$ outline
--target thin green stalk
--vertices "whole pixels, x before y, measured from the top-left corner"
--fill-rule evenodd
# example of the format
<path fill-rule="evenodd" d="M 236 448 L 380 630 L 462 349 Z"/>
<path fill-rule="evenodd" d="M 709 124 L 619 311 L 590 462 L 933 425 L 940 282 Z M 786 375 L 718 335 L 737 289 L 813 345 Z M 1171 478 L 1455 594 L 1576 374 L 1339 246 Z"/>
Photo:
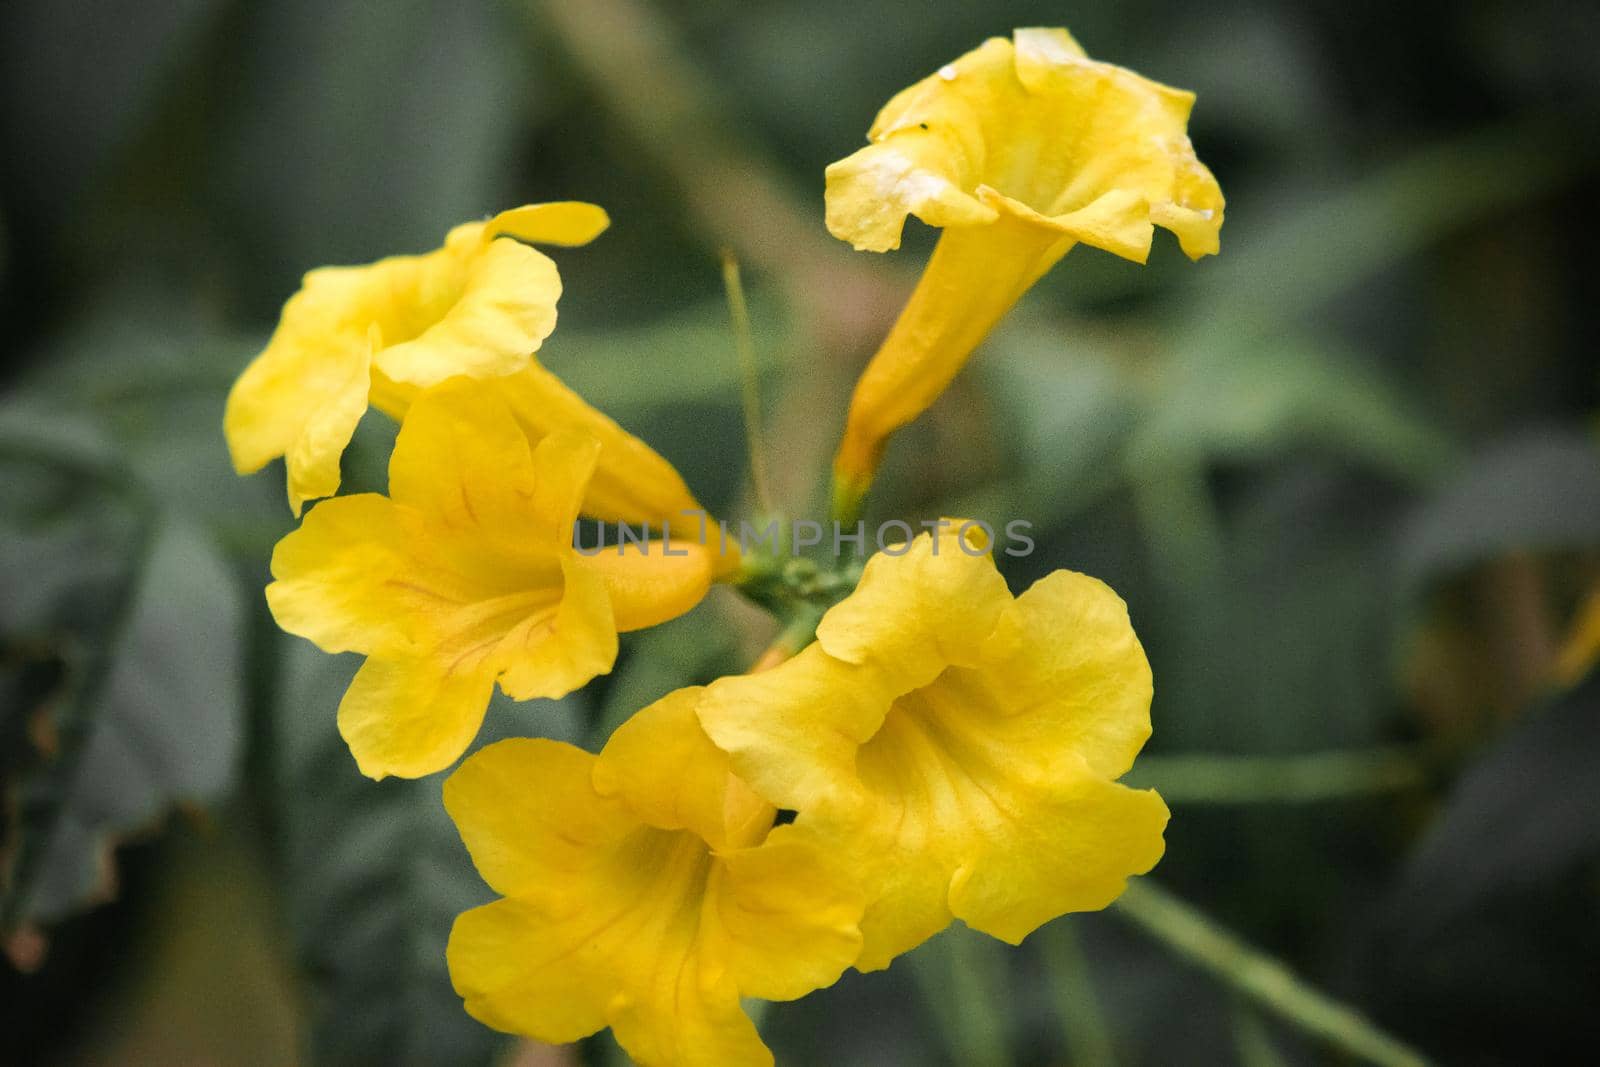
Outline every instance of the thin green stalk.
<path fill-rule="evenodd" d="M 1416 789 L 1427 781 L 1425 767 L 1411 748 L 1397 746 L 1278 757 L 1205 755 L 1144 756 L 1126 778 L 1131 786 L 1157 789 L 1169 804 L 1275 804 L 1315 802 Z"/>
<path fill-rule="evenodd" d="M 1287 1067 L 1287 1062 L 1274 1045 L 1263 1021 L 1255 1010 L 1241 999 L 1235 998 L 1233 1017 L 1233 1031 L 1235 1046 L 1241 1067 Z"/>
<path fill-rule="evenodd" d="M 1064 1041 L 1071 1062 L 1077 1067 L 1113 1067 L 1115 1059 L 1110 1031 L 1095 990 L 1087 958 L 1069 918 L 1050 923 L 1040 931 L 1040 941 L 1047 977 L 1052 987 L 1055 1003 L 1064 1028 Z"/>
<path fill-rule="evenodd" d="M 752 483 L 759 509 L 764 513 L 774 512 L 767 474 L 761 424 L 761 409 L 759 375 L 748 309 L 737 258 L 729 248 L 722 251 L 722 274 L 740 369 L 742 388 L 742 403 Z"/>
<path fill-rule="evenodd" d="M 999 943 L 957 924 L 908 956 L 914 978 L 951 1061 L 964 1067 L 1007 1067 L 1012 1061 L 1006 1042 L 1004 1012 L 1008 1001 L 1003 988 L 1006 977 L 1006 959 Z"/>
<path fill-rule="evenodd" d="M 1349 1054 L 1380 1067 L 1426 1067 L 1427 1057 L 1380 1029 L 1354 1009 L 1334 999 L 1299 978 L 1279 960 L 1252 947 L 1202 913 L 1146 880 L 1132 881 L 1114 907 L 1114 911 L 1193 964 L 1205 970 L 1261 1009 Z"/>

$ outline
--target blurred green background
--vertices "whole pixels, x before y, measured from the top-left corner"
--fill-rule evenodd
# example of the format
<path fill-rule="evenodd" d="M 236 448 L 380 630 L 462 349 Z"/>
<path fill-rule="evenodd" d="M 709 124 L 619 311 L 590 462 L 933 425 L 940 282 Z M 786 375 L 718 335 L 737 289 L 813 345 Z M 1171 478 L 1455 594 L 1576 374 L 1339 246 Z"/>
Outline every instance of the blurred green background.
<path fill-rule="evenodd" d="M 0 13 L 0 779 L 4 784 L 0 1061 L 9 1064 L 614 1063 L 608 1037 L 558 1052 L 507 1043 L 462 1014 L 442 964 L 452 916 L 488 898 L 439 804 L 439 781 L 366 783 L 334 733 L 333 708 L 355 665 L 276 632 L 261 598 L 271 544 L 290 528 L 280 470 L 234 479 L 219 431 L 223 396 L 307 268 L 435 247 L 451 224 L 528 201 L 581 197 L 605 205 L 614 227 L 592 247 L 557 254 L 567 288 L 546 363 L 670 457 L 718 514 L 748 515 L 734 355 L 715 257 L 731 246 L 749 276 L 766 392 L 767 447 L 784 504 L 813 515 L 850 384 L 913 281 L 932 234 L 913 222 L 901 254 L 852 254 L 822 227 L 822 167 L 854 149 L 887 96 L 991 35 L 1022 25 L 1068 25 L 1092 54 L 1199 93 L 1192 138 L 1230 198 L 1221 257 L 1191 265 L 1164 234 L 1147 269 L 1080 249 L 1047 276 L 931 413 L 895 440 L 872 517 L 966 514 L 1034 522 L 1038 553 L 1006 564 L 1014 589 L 1062 565 L 1103 577 L 1126 597 L 1156 670 L 1155 737 L 1132 778 L 1161 788 L 1175 811 L 1153 900 L 1049 925 L 1016 951 L 954 929 L 890 969 L 766 1011 L 761 1027 L 783 1064 L 1277 1064 L 1362 1062 L 1315 1033 L 1316 1012 L 1341 1002 L 1441 1064 L 1585 1063 L 1600 1042 L 1600 682 L 1590 670 L 1600 639 L 1600 273 L 1591 268 L 1600 141 L 1600 7 L 1561 0 L 1398 6 L 1369 0 L 955 4 L 898 0 L 441 2 L 7 0 Z M 743 667 L 768 635 L 756 614 L 719 594 L 682 621 L 626 640 L 618 671 L 569 700 L 492 708 L 484 738 L 535 733 L 595 745 L 609 724 L 673 687 Z M 393 428 L 369 415 L 347 460 L 346 486 L 380 488 Z"/>

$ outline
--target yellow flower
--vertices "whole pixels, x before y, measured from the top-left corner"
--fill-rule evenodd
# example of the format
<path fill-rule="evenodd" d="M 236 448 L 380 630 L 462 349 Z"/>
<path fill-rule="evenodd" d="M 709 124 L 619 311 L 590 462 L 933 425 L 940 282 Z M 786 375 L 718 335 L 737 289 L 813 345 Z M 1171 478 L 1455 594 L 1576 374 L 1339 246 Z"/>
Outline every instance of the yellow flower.
<path fill-rule="evenodd" d="M 1065 29 L 1018 29 L 1011 41 L 996 37 L 892 98 L 868 132 L 871 144 L 827 168 L 827 224 L 834 235 L 865 251 L 896 249 L 908 213 L 944 230 L 915 293 L 858 384 L 835 465 L 838 486 L 847 504 L 864 494 L 889 434 L 928 408 L 1008 309 L 1076 243 L 1086 243 L 1142 264 L 1147 259 L 1155 225 L 1170 229 L 1191 258 L 1217 252 L 1224 202 L 1216 181 L 1196 157 L 1185 128 L 1194 97 L 1110 64 L 1090 60 Z"/>
<path fill-rule="evenodd" d="M 495 377 L 521 370 L 554 328 L 561 284 L 554 262 L 522 241 L 567 245 L 586 244 L 606 228 L 609 219 L 601 208 L 578 201 L 525 206 L 451 229 L 442 248 L 423 255 L 395 256 L 365 266 L 320 268 L 306 274 L 301 289 L 288 301 L 268 346 L 241 375 L 228 398 L 224 427 L 236 470 L 246 475 L 281 455 L 287 461 L 289 502 L 297 515 L 306 500 L 334 494 L 339 484 L 339 458 L 369 403 L 396 414 L 416 391 L 457 375 Z"/>
<path fill-rule="evenodd" d="M 688 688 L 647 707 L 617 731 L 598 758 L 558 742 L 522 739 L 492 744 L 469 758 L 445 783 L 444 799 L 482 877 L 502 898 L 458 917 L 446 951 L 452 980 L 469 1013 L 491 1027 L 554 1043 L 571 1042 L 609 1025 L 630 1057 L 646 1067 L 771 1065 L 773 1059 L 740 1007 L 740 996 L 789 1001 L 834 982 L 860 948 L 861 894 L 831 869 L 825 855 L 793 826 L 772 827 L 775 811 L 730 773 L 727 759 L 708 742 L 694 719 L 699 690 Z"/>
<path fill-rule="evenodd" d="M 651 447 L 591 405 L 547 369 L 533 362 L 526 368 L 494 381 L 495 387 L 524 431 L 534 441 L 555 433 L 578 433 L 592 438 L 601 445 L 594 472 L 579 508 L 583 515 L 612 522 L 648 524 L 659 530 L 666 523 L 681 529 L 696 528 L 707 516 L 674 466 Z"/>
<path fill-rule="evenodd" d="M 1014 944 L 1056 915 L 1105 907 L 1120 893 L 1128 876 L 1147 872 L 1162 855 L 1167 808 L 1153 791 L 1137 791 L 1117 783 L 1150 733 L 1151 673 L 1121 600 L 1100 581 L 1057 570 L 1014 599 L 972 531 L 963 539 L 957 527 L 918 537 L 898 556 L 879 554 L 869 561 L 858 589 L 824 616 L 816 642 L 785 664 L 759 674 L 718 680 L 703 694 L 698 717 L 711 739 L 730 755 L 732 766 L 764 799 L 799 813 L 795 826 L 851 858 L 875 889 L 861 925 L 865 941 L 858 968 L 877 969 L 956 919 Z"/>
<path fill-rule="evenodd" d="M 267 600 L 279 625 L 330 652 L 355 651 L 368 655 L 339 706 L 339 727 L 364 775 L 417 777 L 442 769 L 459 757 L 477 732 L 496 681 L 514 699 L 559 697 L 610 670 L 616 657 L 618 632 L 648 627 L 686 612 L 703 597 L 719 564 L 710 548 L 697 543 L 656 544 L 584 557 L 573 551 L 573 524 L 600 447 L 593 438 L 561 432 L 531 443 L 502 400 L 496 383 L 457 379 L 423 393 L 404 420 L 391 458 L 389 495 L 360 494 L 323 501 L 275 549 Z"/>

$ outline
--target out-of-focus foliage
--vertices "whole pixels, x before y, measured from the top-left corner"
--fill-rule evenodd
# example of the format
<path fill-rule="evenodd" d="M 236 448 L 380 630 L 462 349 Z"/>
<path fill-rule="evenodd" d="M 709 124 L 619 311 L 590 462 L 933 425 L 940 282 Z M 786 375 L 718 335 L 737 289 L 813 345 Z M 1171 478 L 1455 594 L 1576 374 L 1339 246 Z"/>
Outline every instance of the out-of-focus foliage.
<path fill-rule="evenodd" d="M 0 557 L 0 586 L 7 590 L 0 626 L 6 636 L 8 765 L 3 921 L 7 929 L 52 921 L 115 894 L 114 850 L 123 836 L 149 827 L 177 804 L 216 800 L 235 778 L 243 732 L 242 595 L 212 542 L 187 520 L 155 505 L 152 493 L 106 447 L 75 440 L 76 425 L 45 421 L 41 412 L 15 411 L 0 423 L 0 490 L 7 502 L 6 549 Z"/>
<path fill-rule="evenodd" d="M 462 1013 L 442 965 L 450 916 L 487 898 L 439 806 L 439 781 L 366 783 L 336 741 L 333 714 L 349 666 L 275 634 L 261 598 L 271 545 L 291 527 L 279 475 L 235 479 L 219 434 L 223 396 L 306 268 L 434 247 L 451 224 L 525 201 L 579 197 L 604 204 L 614 226 L 594 247 L 557 253 L 567 292 L 544 361 L 674 461 L 714 512 L 748 518 L 736 367 L 717 289 L 716 250 L 733 245 L 752 269 L 774 473 L 791 511 L 813 509 L 850 381 L 884 330 L 932 235 L 914 227 L 901 254 L 851 257 L 822 228 L 822 166 L 856 149 L 882 100 L 992 33 L 1066 22 L 1091 52 L 1199 93 L 1192 138 L 1230 198 L 1221 257 L 1192 266 L 1164 239 L 1144 269 L 1080 248 L 1051 273 L 939 404 L 892 445 L 871 517 L 961 513 L 1034 522 L 1035 555 L 1010 562 L 1013 589 L 1060 565 L 1102 576 L 1125 596 L 1156 671 L 1155 734 L 1141 783 L 1163 788 L 1176 813 L 1158 880 L 1442 1063 L 1572 1063 L 1594 1041 L 1600 854 L 1588 781 L 1600 764 L 1594 678 L 1564 690 L 1554 663 L 1581 604 L 1600 584 L 1600 321 L 1588 233 L 1600 137 L 1599 15 L 1565 0 L 1411 9 L 1373 3 L 1114 4 L 549 0 L 473 2 L 9 0 L 0 14 L 0 767 L 6 804 L 0 1062 L 253 1061 L 293 1044 L 308 1062 L 488 1063 L 507 1046 Z M 1053 923 L 1015 952 L 954 929 L 899 964 L 766 1013 L 761 1026 L 783 1063 L 1329 1063 L 1327 1048 L 1109 915 Z M 574 700 L 492 708 L 487 731 L 588 740 L 672 687 L 746 666 L 766 635 L 760 620 L 720 595 L 673 625 L 626 639 L 618 671 Z M 393 427 L 369 415 L 345 463 L 350 491 L 381 488 Z M 595 77 L 608 55 L 673 57 Z M 606 1059 L 603 1038 L 553 1061 Z"/>
<path fill-rule="evenodd" d="M 441 804 L 437 782 L 390 779 L 376 784 L 358 775 L 331 718 L 323 713 L 326 693 L 344 691 L 358 663 L 353 655 L 332 659 L 297 641 L 286 654 L 273 723 L 277 825 L 283 848 L 287 904 L 295 949 L 305 971 L 309 1048 L 318 1063 L 468 1064 L 485 1062 L 505 1041 L 459 1010 L 440 949 L 456 914 L 490 900 Z M 575 742 L 580 734 L 580 708 L 575 700 L 518 706 L 500 696 L 492 704 L 483 742 L 507 736 L 547 736 Z"/>

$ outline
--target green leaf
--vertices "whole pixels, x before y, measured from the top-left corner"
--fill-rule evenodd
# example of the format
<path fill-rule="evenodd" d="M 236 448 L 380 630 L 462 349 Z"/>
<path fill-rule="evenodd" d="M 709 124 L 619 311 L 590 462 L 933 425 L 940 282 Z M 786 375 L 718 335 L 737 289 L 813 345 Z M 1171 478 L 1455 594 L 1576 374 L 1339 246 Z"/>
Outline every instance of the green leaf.
<path fill-rule="evenodd" d="M 1600 809 L 1594 802 L 1594 769 L 1600 759 L 1600 672 L 1591 672 L 1587 681 L 1522 720 L 1460 777 L 1444 807 L 1414 852 L 1392 904 L 1395 917 L 1417 938 L 1442 929 L 1496 896 L 1556 881 L 1600 853 Z"/>
<path fill-rule="evenodd" d="M 740 373 L 727 306 L 721 299 L 699 304 L 641 326 L 601 331 L 570 329 L 556 334 L 540 354 L 541 361 L 593 404 L 612 412 L 674 406 L 689 403 L 716 401 L 738 404 Z M 766 294 L 751 291 L 750 310 L 758 366 L 765 377 L 781 369 L 789 359 L 794 334 L 779 304 Z"/>
<path fill-rule="evenodd" d="M 1582 433 L 1546 430 L 1499 442 L 1470 461 L 1455 478 L 1416 512 L 1401 537 L 1401 573 L 1409 587 L 1513 550 L 1540 551 L 1600 546 L 1600 446 Z"/>
<path fill-rule="evenodd" d="M 208 538 L 188 522 L 155 509 L 127 471 L 94 446 L 87 431 L 76 438 L 59 422 L 47 433 L 13 411 L 0 424 L 0 489 L 8 503 L 0 549 L 0 635 L 6 647 L 59 664 L 60 680 L 41 705 L 5 709 L 8 724 L 26 716 L 32 729 L 5 731 L 10 741 L 26 736 L 34 750 L 9 752 L 5 762 L 22 768 L 14 795 L 19 817 L 14 839 L 7 841 L 2 926 L 51 922 L 115 892 L 112 850 L 128 834 L 150 827 L 174 807 L 213 801 L 226 791 L 236 774 L 242 736 L 240 599 L 231 574 Z"/>
<path fill-rule="evenodd" d="M 0 79 L 7 103 L 7 122 L 0 125 L 0 144 L 8 157 L 27 156 L 30 165 L 11 172 L 28 183 L 20 191 L 30 226 L 37 225 L 36 212 L 53 219 L 79 207 L 78 199 L 119 150 L 126 147 L 197 38 L 223 5 L 211 0 L 178 0 L 143 6 L 137 18 L 125 18 L 126 10 L 105 0 L 9 0 L 0 16 Z"/>
<path fill-rule="evenodd" d="M 283 638 L 284 682 L 273 723 L 279 764 L 274 778 L 285 885 L 297 957 L 310 985 L 309 1059 L 315 1063 L 488 1064 L 501 1049 L 505 1038 L 468 1017 L 449 981 L 444 948 L 455 916 L 494 897 L 479 878 L 441 801 L 442 774 L 423 779 L 371 781 L 361 776 L 336 728 L 336 706 L 360 659 L 324 655 L 300 640 Z M 480 745 L 502 736 L 529 735 L 576 739 L 582 718 L 575 698 L 519 705 L 497 696 L 490 708 Z"/>
<path fill-rule="evenodd" d="M 1356 358 L 1306 337 L 1286 336 L 1271 341 L 1182 347 L 1165 364 L 1129 454 L 1130 464 L 1161 463 L 1167 455 L 1201 455 L 1212 460 L 1261 462 L 1296 448 L 1310 448 L 1348 456 L 1404 480 L 1424 480 L 1434 475 L 1450 455 L 1450 446 L 1440 434 L 1398 398 L 1394 387 L 1363 367 Z"/>
<path fill-rule="evenodd" d="M 624 653 L 606 692 L 594 739 L 596 746 L 603 745 L 613 731 L 637 711 L 684 686 L 707 684 L 721 675 L 738 672 L 738 642 L 729 626 L 711 617 L 709 607 L 704 604 L 691 613 L 624 639 Z"/>
<path fill-rule="evenodd" d="M 264 338 L 221 330 L 194 301 L 157 284 L 119 283 L 86 297 L 74 323 L 50 337 L 18 384 L 18 393 L 34 411 L 58 413 L 74 421 L 92 420 L 96 433 L 159 503 L 204 525 L 229 549 L 252 562 L 265 558 L 275 540 L 290 528 L 291 517 L 285 504 L 281 468 L 275 465 L 256 476 L 241 478 L 233 472 L 222 431 L 222 414 L 231 382 L 264 344 Z"/>
<path fill-rule="evenodd" d="M 1338 189 L 1308 190 L 1245 230 L 1233 222 L 1224 234 L 1225 254 L 1198 272 L 1179 334 L 1237 341 L 1259 332 L 1267 333 L 1325 303 L 1352 286 L 1457 230 L 1561 186 L 1584 170 L 1584 153 L 1543 127 L 1525 126 L 1488 129 L 1419 148 Z"/>
<path fill-rule="evenodd" d="M 244 6 L 234 30 L 249 44 L 230 73 L 228 120 L 216 132 L 207 157 L 217 162 L 224 221 L 254 238 L 251 272 L 284 295 L 308 265 L 365 262 L 385 255 L 436 248 L 450 226 L 522 202 L 527 192 L 514 180 L 515 147 L 540 96 L 531 83 L 532 66 L 520 47 L 514 13 L 497 5 L 408 0 L 378 6 L 345 0 L 286 0 Z"/>

